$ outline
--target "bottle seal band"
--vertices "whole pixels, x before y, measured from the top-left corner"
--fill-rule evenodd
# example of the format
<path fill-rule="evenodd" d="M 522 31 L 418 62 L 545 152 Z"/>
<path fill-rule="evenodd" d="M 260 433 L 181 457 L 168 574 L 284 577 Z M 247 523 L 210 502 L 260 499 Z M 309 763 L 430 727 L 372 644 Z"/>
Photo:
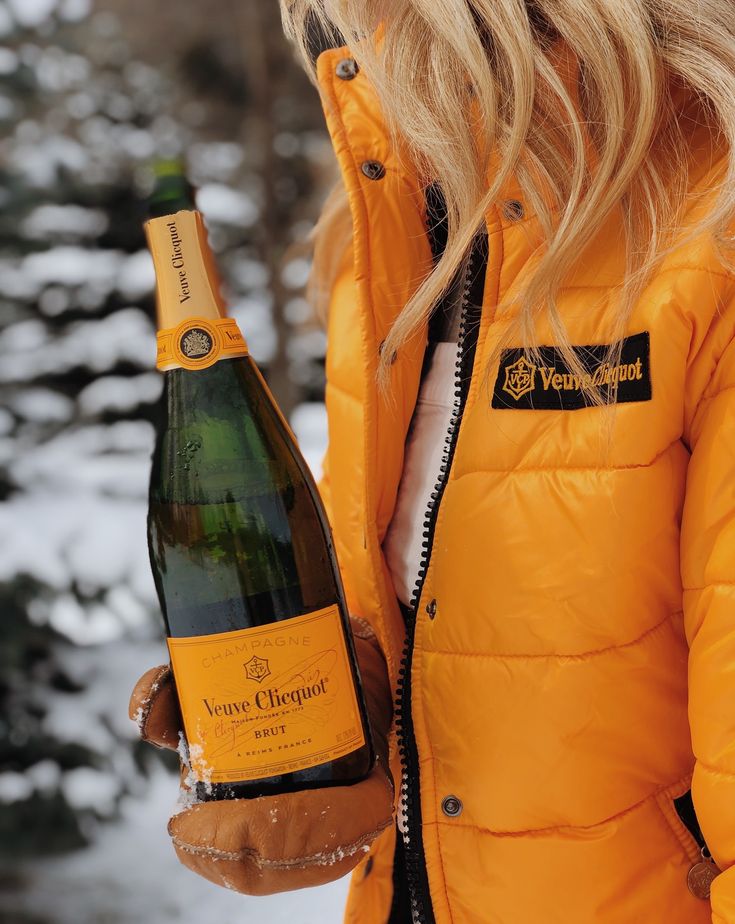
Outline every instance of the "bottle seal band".
<path fill-rule="evenodd" d="M 176 327 L 160 330 L 157 335 L 157 368 L 162 371 L 178 368 L 196 370 L 208 368 L 219 360 L 248 355 L 248 348 L 235 320 L 231 318 L 210 319 L 197 317 L 190 317 Z"/>

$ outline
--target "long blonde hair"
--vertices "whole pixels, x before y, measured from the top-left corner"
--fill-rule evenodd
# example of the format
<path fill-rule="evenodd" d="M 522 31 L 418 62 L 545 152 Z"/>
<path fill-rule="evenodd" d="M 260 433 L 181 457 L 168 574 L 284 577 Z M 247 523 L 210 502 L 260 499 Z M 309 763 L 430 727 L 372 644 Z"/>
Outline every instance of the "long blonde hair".
<path fill-rule="evenodd" d="M 614 317 L 613 337 L 622 336 L 637 298 L 659 262 L 682 238 L 681 218 L 689 199 L 692 127 L 706 121 L 726 170 L 718 178 L 711 208 L 686 230 L 685 241 L 701 233 L 711 233 L 724 263 L 730 259 L 732 219 L 735 214 L 735 3 L 725 0 L 280 0 L 285 30 L 296 41 L 313 76 L 308 33 L 315 25 L 347 44 L 373 86 L 392 136 L 399 137 L 423 183 L 438 182 L 446 198 L 449 235 L 444 253 L 395 320 L 384 345 L 377 379 L 385 386 L 390 356 L 423 324 L 465 260 L 471 241 L 510 175 L 517 177 L 529 208 L 537 214 L 544 240 L 534 268 L 517 298 L 516 332 L 532 360 L 537 357 L 536 320 L 539 311 L 547 311 L 549 327 L 571 371 L 584 379 L 584 371 L 571 345 L 555 300 L 565 276 L 614 209 L 621 208 L 626 238 L 626 275 Z M 331 194 L 318 228 L 311 293 L 327 293 L 335 258 L 329 255 L 330 224 L 346 224 L 347 198 L 339 187 Z M 553 52 L 560 40 L 579 64 L 574 97 L 554 65 Z M 488 154 L 495 151 L 499 167 L 491 184 L 487 180 Z M 604 399 L 588 384 L 588 399 L 599 405 Z"/>

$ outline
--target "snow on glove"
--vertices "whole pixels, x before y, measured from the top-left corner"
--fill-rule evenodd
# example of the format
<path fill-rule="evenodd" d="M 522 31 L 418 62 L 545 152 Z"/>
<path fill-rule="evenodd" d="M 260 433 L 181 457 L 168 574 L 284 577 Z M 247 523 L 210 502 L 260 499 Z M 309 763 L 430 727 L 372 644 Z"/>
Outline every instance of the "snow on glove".
<path fill-rule="evenodd" d="M 170 818 L 168 830 L 181 863 L 216 884 L 251 895 L 264 895 L 328 883 L 347 874 L 357 865 L 375 838 L 393 822 L 393 783 L 388 767 L 388 734 L 392 717 L 392 696 L 384 659 L 373 631 L 364 619 L 350 618 L 377 758 L 370 775 L 361 782 L 254 798 L 192 803 Z M 159 747 L 177 749 L 182 722 L 168 664 L 148 671 L 136 684 L 130 702 L 130 717 L 137 722 L 142 738 Z M 186 786 L 186 768 L 182 766 L 182 784 Z"/>

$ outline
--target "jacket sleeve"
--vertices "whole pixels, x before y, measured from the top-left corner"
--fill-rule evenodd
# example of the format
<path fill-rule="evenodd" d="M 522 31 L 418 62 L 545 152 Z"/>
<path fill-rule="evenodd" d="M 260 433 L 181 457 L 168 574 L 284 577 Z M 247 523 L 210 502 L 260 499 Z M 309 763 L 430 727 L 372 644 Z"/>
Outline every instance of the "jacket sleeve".
<path fill-rule="evenodd" d="M 681 534 L 681 565 L 684 590 L 683 607 L 689 651 L 689 717 L 695 761 L 691 792 L 702 831 L 713 858 L 721 870 L 711 887 L 712 924 L 735 924 L 735 299 L 730 298 L 730 305 L 718 316 L 703 364 L 708 376 L 694 410 L 688 432 L 690 452 Z"/>
<path fill-rule="evenodd" d="M 320 478 L 317 483 L 317 487 L 330 524 L 333 529 L 333 514 L 332 505 L 331 486 L 328 469 L 329 463 L 329 453 L 326 449 L 322 461 L 322 473 Z"/>

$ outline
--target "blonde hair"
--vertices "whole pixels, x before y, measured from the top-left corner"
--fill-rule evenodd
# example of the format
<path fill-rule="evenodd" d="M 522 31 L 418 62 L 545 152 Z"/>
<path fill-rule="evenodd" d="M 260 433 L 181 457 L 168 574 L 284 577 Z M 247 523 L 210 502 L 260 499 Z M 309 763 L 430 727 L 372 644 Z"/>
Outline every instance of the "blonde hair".
<path fill-rule="evenodd" d="M 377 378 L 384 387 L 389 377 L 389 357 L 424 323 L 465 260 L 472 240 L 511 174 L 517 177 L 529 209 L 537 215 L 544 240 L 526 284 L 513 300 L 519 304 L 514 329 L 508 328 L 504 343 L 519 335 L 531 361 L 537 361 L 536 319 L 540 310 L 548 313 L 549 328 L 571 371 L 581 377 L 586 373 L 572 347 L 555 300 L 566 275 L 614 209 L 621 208 L 626 238 L 626 274 L 613 320 L 613 342 L 624 335 L 634 304 L 660 260 L 682 241 L 682 217 L 687 206 L 693 157 L 691 135 L 704 122 L 725 169 L 716 182 L 712 207 L 686 230 L 685 240 L 711 232 L 723 262 L 728 260 L 730 222 L 735 212 L 735 5 L 729 0 L 395 0 L 280 0 L 285 31 L 296 41 L 314 78 L 308 38 L 314 24 L 348 46 L 375 90 L 391 134 L 402 141 L 423 184 L 439 182 L 448 208 L 448 238 L 444 253 L 395 320 L 383 348 Z M 328 233 L 332 222 L 346 223 L 347 198 L 338 184 L 317 227 L 311 296 L 323 302 L 329 291 Z M 561 44 L 579 65 L 572 91 L 560 74 L 555 57 Z M 498 170 L 488 183 L 488 156 L 496 151 Z M 590 402 L 605 403 L 597 388 L 584 384 Z M 612 350 L 606 361 L 619 362 Z"/>

